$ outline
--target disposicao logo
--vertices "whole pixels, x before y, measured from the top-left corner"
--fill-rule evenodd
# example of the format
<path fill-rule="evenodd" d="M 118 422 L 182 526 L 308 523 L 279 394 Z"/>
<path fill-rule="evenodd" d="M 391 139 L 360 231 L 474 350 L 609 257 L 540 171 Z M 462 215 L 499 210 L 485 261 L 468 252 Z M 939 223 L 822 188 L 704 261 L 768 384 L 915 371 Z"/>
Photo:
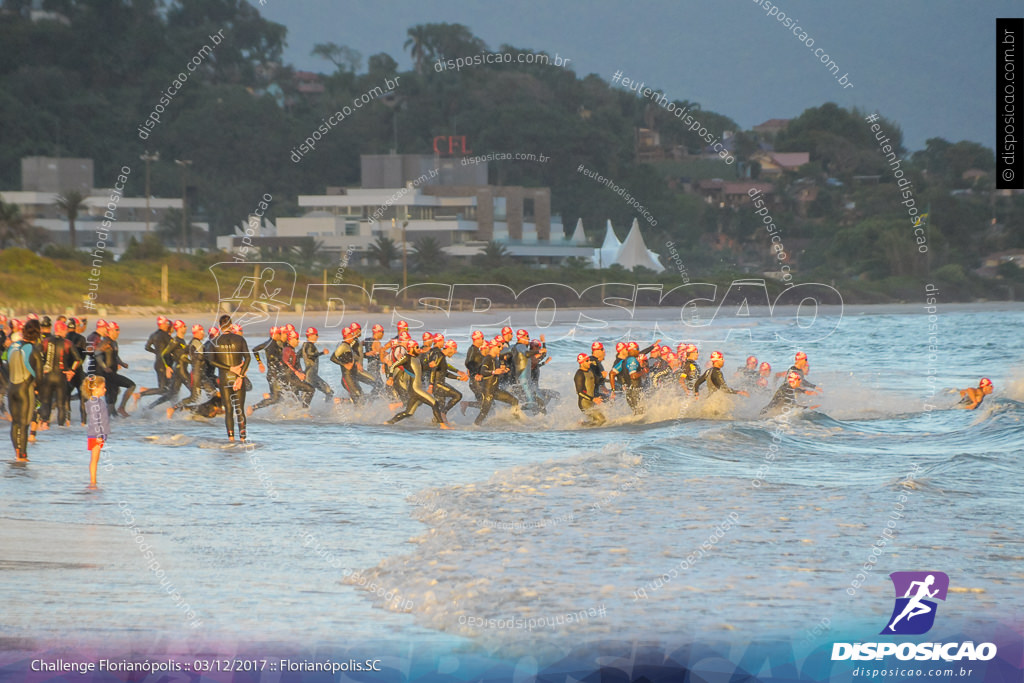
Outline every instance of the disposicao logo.
<path fill-rule="evenodd" d="M 915 571 L 911 572 L 895 572 L 890 575 L 896 594 L 894 608 L 881 635 L 920 635 L 929 631 L 934 624 L 937 608 L 936 600 L 945 601 L 949 585 L 949 575 L 936 571 Z M 983 643 L 976 645 L 971 641 L 943 643 L 928 642 L 920 643 L 892 643 L 888 642 L 850 643 L 834 643 L 831 660 L 879 660 L 894 654 L 899 660 L 936 660 L 955 661 L 963 659 L 975 661 L 987 661 L 995 657 L 998 648 L 992 643 Z"/>
<path fill-rule="evenodd" d="M 932 598 L 945 601 L 950 580 L 946 573 L 935 571 L 926 572 L 895 572 L 890 574 L 896 593 L 895 605 L 887 626 L 881 631 L 881 635 L 922 635 L 932 628 L 936 616 L 937 604 Z"/>

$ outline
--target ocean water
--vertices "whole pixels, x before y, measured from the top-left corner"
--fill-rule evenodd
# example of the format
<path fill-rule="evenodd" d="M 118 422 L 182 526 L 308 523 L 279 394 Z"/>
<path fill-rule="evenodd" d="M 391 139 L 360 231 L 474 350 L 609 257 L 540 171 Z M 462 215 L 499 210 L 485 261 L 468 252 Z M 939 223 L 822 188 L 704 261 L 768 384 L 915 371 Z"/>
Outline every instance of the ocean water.
<path fill-rule="evenodd" d="M 654 338 L 653 318 L 575 332 L 560 322 L 546 328 L 553 362 L 543 369 L 542 386 L 563 394 L 547 415 L 517 419 L 501 406 L 479 429 L 455 409 L 453 432 L 432 429 L 428 408 L 395 427 L 382 424 L 390 413 L 382 402 L 359 410 L 325 405 L 318 396 L 308 413 L 295 406 L 259 411 L 248 423 L 254 449 L 225 446 L 223 421 L 166 417 L 146 399 L 129 420 L 116 420 L 95 491 L 88 491 L 84 429 L 43 431 L 27 465 L 5 462 L 0 470 L 0 533 L 10 557 L 0 559 L 1 636 L 7 647 L 134 645 L 154 642 L 272 643 L 308 647 L 345 641 L 413 641 L 541 656 L 561 645 L 610 638 L 721 640 L 769 637 L 805 638 L 808 647 L 849 633 L 878 634 L 893 607 L 889 572 L 930 569 L 949 573 L 951 593 L 941 608 L 943 632 L 971 631 L 1020 621 L 1019 581 L 1024 577 L 1021 492 L 1024 446 L 1022 311 L 978 311 L 938 315 L 939 352 L 930 359 L 927 315 L 868 314 L 825 317 L 835 332 L 799 346 L 810 354 L 811 379 L 825 388 L 816 410 L 794 412 L 786 421 L 757 418 L 769 396 L 704 398 L 692 405 L 664 395 L 648 398 L 646 415 L 634 418 L 624 403 L 607 406 L 608 426 L 582 429 L 572 392 L 574 359 L 593 339 Z M 774 338 L 800 323 L 753 316 L 726 339 L 721 327 L 677 329 L 678 335 L 726 353 L 726 377 L 751 353 L 785 371 L 797 346 Z M 149 323 L 125 324 L 120 345 L 137 383 L 152 382 L 151 357 L 141 348 Z M 953 388 L 973 387 L 984 374 L 997 389 L 976 412 L 953 410 Z M 328 362 L 322 376 L 338 387 L 336 369 Z M 154 554 L 139 551 L 134 527 Z M 181 597 L 177 603 L 165 590 L 169 582 Z M 442 327 L 465 338 L 469 328 Z"/>

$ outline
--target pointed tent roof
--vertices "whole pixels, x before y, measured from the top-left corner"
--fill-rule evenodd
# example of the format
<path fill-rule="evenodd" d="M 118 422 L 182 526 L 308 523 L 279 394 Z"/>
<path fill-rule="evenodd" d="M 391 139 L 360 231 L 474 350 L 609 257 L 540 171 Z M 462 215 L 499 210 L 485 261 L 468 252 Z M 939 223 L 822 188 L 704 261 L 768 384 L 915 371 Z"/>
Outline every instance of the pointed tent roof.
<path fill-rule="evenodd" d="M 638 266 L 642 266 L 661 273 L 665 268 L 659 262 L 656 254 L 648 250 L 639 229 L 638 222 L 634 219 L 630 232 L 620 249 L 615 262 L 627 269 L 631 270 Z"/>
<path fill-rule="evenodd" d="M 579 218 L 574 231 L 569 241 L 573 244 L 586 245 L 586 239 L 581 218 Z"/>
<path fill-rule="evenodd" d="M 592 260 L 594 267 L 602 268 L 606 268 L 615 263 L 622 244 L 619 241 L 615 233 L 610 220 L 607 220 L 606 234 L 602 246 L 596 250 Z"/>

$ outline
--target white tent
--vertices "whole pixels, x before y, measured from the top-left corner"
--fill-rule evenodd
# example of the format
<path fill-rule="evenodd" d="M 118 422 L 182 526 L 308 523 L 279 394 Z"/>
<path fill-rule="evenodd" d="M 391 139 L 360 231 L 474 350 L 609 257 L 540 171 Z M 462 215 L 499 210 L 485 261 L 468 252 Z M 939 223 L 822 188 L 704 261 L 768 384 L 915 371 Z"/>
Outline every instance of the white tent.
<path fill-rule="evenodd" d="M 656 253 L 648 250 L 639 229 L 638 222 L 634 219 L 629 233 L 618 252 L 615 262 L 628 270 L 631 270 L 641 265 L 656 272 L 661 272 L 665 269 L 660 263 Z"/>
<path fill-rule="evenodd" d="M 599 268 L 606 268 L 616 262 L 622 243 L 620 243 L 615 233 L 610 220 L 608 220 L 604 241 L 600 249 L 596 249 L 592 259 L 594 267 Z"/>
<path fill-rule="evenodd" d="M 569 241 L 574 245 L 586 245 L 586 239 L 581 218 L 579 218 L 574 231 Z"/>

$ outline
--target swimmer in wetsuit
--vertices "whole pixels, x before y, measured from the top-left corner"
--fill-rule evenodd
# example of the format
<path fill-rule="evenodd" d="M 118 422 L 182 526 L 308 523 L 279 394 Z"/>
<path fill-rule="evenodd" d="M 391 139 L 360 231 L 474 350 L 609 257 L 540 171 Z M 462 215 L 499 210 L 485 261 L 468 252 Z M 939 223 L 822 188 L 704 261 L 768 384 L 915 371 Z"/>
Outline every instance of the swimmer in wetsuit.
<path fill-rule="evenodd" d="M 469 377 L 466 373 L 452 369 L 448 361 L 457 353 L 457 343 L 453 340 L 448 340 L 443 347 L 433 347 L 427 355 L 427 363 L 429 368 L 430 382 L 428 388 L 439 404 L 439 410 L 447 422 L 448 412 L 462 400 L 463 394 L 448 383 L 447 379 L 458 379 L 465 382 Z"/>
<path fill-rule="evenodd" d="M 969 410 L 975 410 L 983 401 L 985 396 L 991 394 L 994 390 L 991 380 L 987 378 L 982 378 L 977 388 L 971 387 L 960 391 L 961 400 L 957 406 Z"/>
<path fill-rule="evenodd" d="M 287 334 L 286 327 L 272 326 L 270 330 L 270 338 L 252 349 L 252 354 L 256 358 L 260 372 L 266 372 L 269 389 L 269 393 L 264 395 L 263 399 L 249 409 L 248 414 L 252 414 L 254 410 L 278 403 L 282 397 L 282 364 L 281 360 L 284 346 L 284 341 Z M 259 354 L 262 350 L 266 356 L 266 364 L 261 360 Z"/>
<path fill-rule="evenodd" d="M 246 442 L 246 417 L 245 404 L 246 392 L 250 385 L 246 375 L 251 359 L 249 347 L 241 333 L 241 326 L 232 325 L 230 316 L 224 315 L 220 317 L 219 325 L 222 332 L 216 342 L 214 353 L 209 362 L 220 370 L 219 382 L 221 397 L 225 411 L 225 424 L 229 441 L 235 441 L 235 425 L 237 421 L 240 442 Z"/>
<path fill-rule="evenodd" d="M 194 324 L 192 328 L 192 337 L 187 346 L 184 354 L 178 359 L 179 369 L 185 376 L 190 395 L 167 409 L 167 417 L 171 418 L 176 410 L 184 408 L 194 410 L 204 392 L 211 395 L 217 392 L 216 382 L 208 375 L 208 365 L 205 352 L 206 346 L 203 341 L 206 331 L 202 324 Z"/>
<path fill-rule="evenodd" d="M 795 355 L 794 365 L 788 371 L 784 372 L 776 373 L 776 377 L 788 376 L 790 372 L 797 372 L 801 377 L 803 387 L 820 392 L 822 391 L 821 388 L 807 379 L 807 375 L 809 372 L 809 366 L 807 354 L 802 351 L 798 351 Z"/>
<path fill-rule="evenodd" d="M 401 420 L 412 416 L 420 405 L 425 404 L 431 406 L 434 421 L 441 429 L 450 429 L 439 409 L 438 401 L 423 389 L 423 378 L 426 373 L 423 363 L 424 356 L 416 342 L 410 341 L 407 347 L 407 354 L 392 367 L 392 378 L 401 375 L 406 391 L 406 404 L 403 410 L 388 420 L 385 424 L 394 424 Z"/>
<path fill-rule="evenodd" d="M 730 394 L 737 394 L 749 397 L 749 393 L 744 390 L 734 390 L 727 385 L 722 371 L 724 364 L 724 355 L 719 351 L 713 351 L 710 357 L 711 367 L 703 373 L 694 385 L 694 396 L 697 397 L 700 388 L 704 383 L 708 383 L 709 392 L 713 393 L 720 390 Z"/>
<path fill-rule="evenodd" d="M 475 421 L 475 425 L 480 425 L 486 418 L 490 411 L 495 400 L 501 401 L 513 407 L 517 417 L 521 415 L 519 408 L 519 401 L 510 393 L 499 387 L 499 381 L 501 376 L 509 372 L 509 368 L 501 364 L 499 356 L 502 351 L 503 341 L 499 339 L 490 343 L 480 349 L 484 356 L 479 369 L 478 375 L 481 379 L 481 388 L 482 396 L 480 412 Z"/>
<path fill-rule="evenodd" d="M 16 328 L 12 335 L 13 340 L 7 351 L 9 380 L 8 381 L 8 408 L 11 420 L 11 438 L 17 461 L 28 461 L 27 448 L 30 429 L 36 406 L 36 398 L 35 394 L 37 378 L 42 374 L 42 358 L 38 348 L 41 327 L 38 320 L 28 320 L 20 330 Z"/>
<path fill-rule="evenodd" d="M 475 397 L 475 401 L 462 401 L 460 408 L 463 415 L 468 407 L 474 407 L 479 408 L 482 404 L 482 379 L 479 370 L 484 358 L 483 348 L 486 344 L 482 330 L 474 330 L 471 335 L 471 345 L 467 351 L 464 363 L 469 378 L 468 384 Z"/>
<path fill-rule="evenodd" d="M 755 388 L 759 377 L 758 368 L 758 359 L 754 356 L 749 356 L 746 360 L 746 365 L 742 368 L 737 369 L 734 374 L 734 380 L 736 384 L 742 388 L 750 390 Z"/>
<path fill-rule="evenodd" d="M 161 354 L 161 359 L 164 365 L 167 381 L 163 395 L 151 404 L 150 408 L 169 401 L 177 401 L 182 385 L 188 385 L 189 377 L 185 364 L 187 360 L 188 345 L 184 338 L 186 326 L 183 320 L 178 319 L 172 324 L 174 335 Z"/>
<path fill-rule="evenodd" d="M 53 333 L 41 341 L 40 350 L 43 360 L 42 374 L 37 378 L 37 386 L 39 405 L 37 413 L 40 431 L 47 428 L 54 407 L 56 407 L 58 426 L 70 426 L 70 382 L 84 361 L 75 345 L 66 338 L 67 323 L 59 319 L 53 326 Z"/>
<path fill-rule="evenodd" d="M 597 394 L 597 385 L 594 374 L 591 370 L 591 357 L 584 353 L 580 353 L 577 357 L 579 368 L 574 375 L 574 384 L 577 396 L 579 409 L 584 415 L 583 426 L 601 426 L 606 422 L 606 418 L 597 407 L 604 400 Z"/>
<path fill-rule="evenodd" d="M 359 378 L 357 372 L 357 354 L 353 347 L 357 345 L 357 337 L 355 331 L 349 326 L 342 331 L 343 340 L 336 348 L 330 357 L 331 361 L 340 367 L 341 373 L 342 385 L 348 394 L 352 403 L 358 405 L 363 402 L 364 396 L 359 385 Z"/>
<path fill-rule="evenodd" d="M 590 359 L 589 370 L 594 376 L 595 388 L 595 396 L 599 396 L 603 398 L 607 398 L 609 393 L 605 385 L 607 381 L 608 375 L 603 366 L 603 362 L 605 358 L 605 352 L 602 342 L 596 341 L 592 343 Z"/>
<path fill-rule="evenodd" d="M 171 321 L 162 315 L 157 318 L 157 330 L 150 335 L 145 345 L 145 351 L 154 354 L 154 363 L 153 368 L 157 378 L 157 386 L 149 389 L 141 387 L 136 399 L 147 396 L 162 396 L 166 394 L 169 386 L 169 379 L 166 372 L 167 368 L 163 355 L 167 346 L 172 343 L 171 326 Z"/>
<path fill-rule="evenodd" d="M 130 417 L 125 408 L 126 404 L 136 386 L 134 382 L 125 376 L 119 374 L 120 369 L 127 369 L 129 365 L 120 359 L 118 342 L 119 332 L 119 325 L 115 322 L 108 322 L 106 327 L 107 335 L 100 342 L 98 347 L 94 353 L 97 369 L 97 373 L 103 376 L 107 389 L 106 397 L 110 414 L 125 417 Z M 120 404 L 115 413 L 113 409 L 118 387 L 125 390 Z"/>
<path fill-rule="evenodd" d="M 797 402 L 797 396 L 801 394 L 814 395 L 815 391 L 805 389 L 802 385 L 802 378 L 798 372 L 791 372 L 787 377 L 786 382 L 781 385 L 770 401 L 760 412 L 760 417 L 771 417 L 787 411 L 784 406 L 801 407 Z"/>
<path fill-rule="evenodd" d="M 771 374 L 771 365 L 767 362 L 762 362 L 759 367 L 757 381 L 756 379 L 754 390 L 760 392 L 765 392 L 770 390 Z"/>
<path fill-rule="evenodd" d="M 319 375 L 319 364 L 320 356 L 329 353 L 326 349 L 321 351 L 316 344 L 318 340 L 318 330 L 312 326 L 305 331 L 306 339 L 297 353 L 302 362 L 305 374 L 305 382 L 323 394 L 325 402 L 331 402 L 334 398 L 333 390 Z"/>
<path fill-rule="evenodd" d="M 682 383 L 687 393 L 696 395 L 696 384 L 701 375 L 698 363 L 699 351 L 696 345 L 692 344 L 687 344 L 683 346 L 683 351 L 680 356 L 682 364 Z"/>

